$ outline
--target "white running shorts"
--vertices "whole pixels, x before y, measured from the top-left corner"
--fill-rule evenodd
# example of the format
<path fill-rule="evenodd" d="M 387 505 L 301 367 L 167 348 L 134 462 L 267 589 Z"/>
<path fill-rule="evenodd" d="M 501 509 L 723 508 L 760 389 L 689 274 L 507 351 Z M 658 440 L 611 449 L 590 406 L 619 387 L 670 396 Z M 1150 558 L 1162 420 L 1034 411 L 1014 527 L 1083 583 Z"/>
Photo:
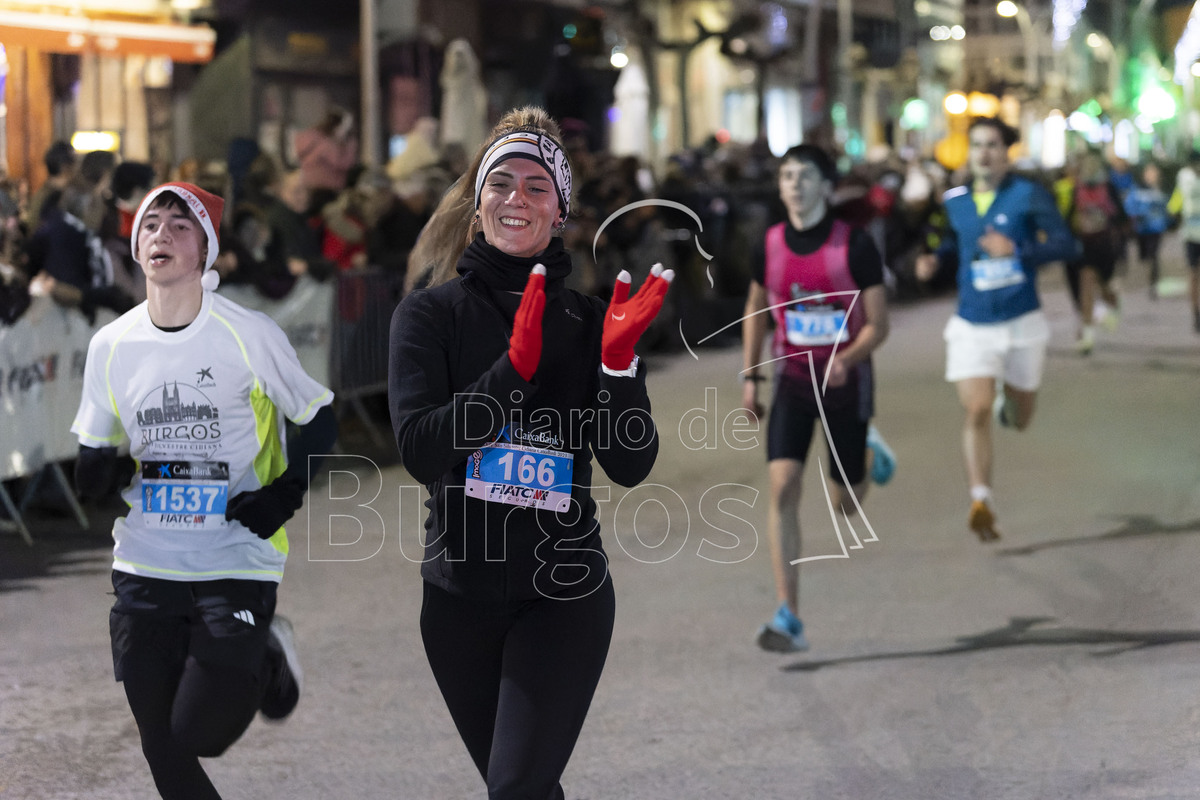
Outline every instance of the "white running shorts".
<path fill-rule="evenodd" d="M 971 323 L 956 315 L 949 320 L 943 333 L 947 348 L 947 357 L 945 377 L 948 383 L 974 377 L 990 377 L 999 379 L 1019 390 L 1036 391 L 1040 386 L 1050 334 L 1049 326 L 1043 312 L 1039 309 L 1000 323 L 986 324 Z"/>

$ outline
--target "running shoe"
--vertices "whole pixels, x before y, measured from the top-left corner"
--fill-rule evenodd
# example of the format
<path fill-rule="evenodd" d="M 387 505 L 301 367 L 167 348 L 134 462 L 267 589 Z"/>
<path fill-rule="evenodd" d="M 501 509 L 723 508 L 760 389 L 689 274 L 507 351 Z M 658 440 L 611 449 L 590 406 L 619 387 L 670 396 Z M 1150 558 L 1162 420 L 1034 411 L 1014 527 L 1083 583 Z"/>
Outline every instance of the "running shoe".
<path fill-rule="evenodd" d="M 997 394 L 993 407 L 993 415 L 999 425 L 1006 428 L 1016 428 L 1016 410 L 1015 405 L 1007 393 L 1000 389 Z"/>
<path fill-rule="evenodd" d="M 270 625 L 266 656 L 269 663 L 268 680 L 260 710 L 264 717 L 270 720 L 282 720 L 292 713 L 298 702 L 303 678 L 296 648 L 293 626 L 285 616 L 275 615 Z"/>
<path fill-rule="evenodd" d="M 757 635 L 757 642 L 760 648 L 767 651 L 785 653 L 806 651 L 810 648 L 804 634 L 803 625 L 800 619 L 793 614 L 784 603 L 777 611 L 771 622 L 762 626 Z"/>
<path fill-rule="evenodd" d="M 1078 353 L 1085 356 L 1090 355 L 1094 348 L 1095 340 L 1094 331 L 1091 326 L 1085 326 L 1080 332 L 1075 344 L 1075 348 Z"/>
<path fill-rule="evenodd" d="M 884 485 L 892 479 L 896 469 L 896 458 L 894 453 L 884 440 L 875 426 L 871 424 L 868 429 L 867 445 L 874 455 L 871 467 L 871 480 L 878 485 Z"/>
<path fill-rule="evenodd" d="M 969 528 L 977 535 L 982 542 L 990 542 L 999 539 L 1000 535 L 995 526 L 995 516 L 986 500 L 974 500 L 971 505 L 968 517 Z"/>
<path fill-rule="evenodd" d="M 1112 332 L 1118 330 L 1120 319 L 1120 313 L 1119 309 L 1111 306 L 1106 306 L 1101 317 L 1101 323 L 1107 331 Z"/>

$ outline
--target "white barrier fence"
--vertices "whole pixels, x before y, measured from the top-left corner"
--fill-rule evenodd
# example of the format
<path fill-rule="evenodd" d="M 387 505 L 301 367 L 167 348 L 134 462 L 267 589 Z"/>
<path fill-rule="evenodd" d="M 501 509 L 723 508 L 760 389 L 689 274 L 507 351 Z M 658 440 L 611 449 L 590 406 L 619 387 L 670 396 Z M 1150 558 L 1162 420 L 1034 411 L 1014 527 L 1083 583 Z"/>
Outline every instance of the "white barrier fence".
<path fill-rule="evenodd" d="M 11 326 L 0 326 L 0 481 L 33 476 L 18 506 L 0 482 L 0 504 L 9 519 L 0 519 L 0 530 L 16 530 L 28 543 L 32 541 L 21 515 L 43 477 L 50 477 L 59 485 L 81 526 L 87 528 L 86 517 L 74 498 L 59 463 L 76 457 L 79 442 L 69 429 L 80 400 L 88 345 L 93 334 L 116 316 L 110 311 L 101 311 L 92 325 L 78 310 L 62 308 L 47 297 L 35 298 L 27 312 Z M 228 286 L 219 292 L 242 305 L 265 312 L 285 331 L 306 371 L 325 386 L 331 385 L 330 353 L 334 290 L 333 281 L 322 284 L 304 277 L 283 300 L 266 300 L 252 287 Z"/>

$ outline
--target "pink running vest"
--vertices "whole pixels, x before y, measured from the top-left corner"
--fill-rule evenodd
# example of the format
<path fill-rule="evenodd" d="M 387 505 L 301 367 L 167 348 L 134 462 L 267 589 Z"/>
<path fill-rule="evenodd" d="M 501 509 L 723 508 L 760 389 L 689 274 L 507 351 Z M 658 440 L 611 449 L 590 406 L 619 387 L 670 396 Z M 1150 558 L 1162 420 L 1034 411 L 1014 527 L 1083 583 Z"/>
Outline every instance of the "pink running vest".
<path fill-rule="evenodd" d="M 835 220 L 828 241 L 808 256 L 797 254 L 788 248 L 785 241 L 786 222 L 772 226 L 765 235 L 765 286 L 769 305 L 776 324 L 772 349 L 774 358 L 788 357 L 778 363 L 778 368 L 783 375 L 809 382 L 809 357 L 801 354 L 810 351 L 818 381 L 823 380 L 825 367 L 836 346 L 844 346 L 854 339 L 865 324 L 865 310 L 848 264 L 848 244 L 851 228 L 845 221 Z M 801 310 L 809 318 L 826 324 L 813 326 L 797 325 L 798 319 L 793 316 L 790 342 L 788 314 L 789 310 Z M 832 338 L 833 325 L 840 315 L 846 316 L 844 332 L 836 343 L 819 343 Z M 794 286 L 801 298 L 817 295 L 828 295 L 800 303 L 792 303 Z"/>

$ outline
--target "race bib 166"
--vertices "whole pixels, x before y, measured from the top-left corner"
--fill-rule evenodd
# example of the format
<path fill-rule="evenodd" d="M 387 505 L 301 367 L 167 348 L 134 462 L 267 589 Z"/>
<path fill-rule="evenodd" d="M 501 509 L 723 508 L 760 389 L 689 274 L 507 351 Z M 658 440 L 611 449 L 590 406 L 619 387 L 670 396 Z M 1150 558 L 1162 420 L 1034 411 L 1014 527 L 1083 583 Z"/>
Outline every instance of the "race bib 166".
<path fill-rule="evenodd" d="M 478 449 L 469 457 L 464 489 L 467 495 L 486 501 L 563 512 L 570 508 L 573 454 L 554 450 L 506 443 L 497 443 Z"/>

